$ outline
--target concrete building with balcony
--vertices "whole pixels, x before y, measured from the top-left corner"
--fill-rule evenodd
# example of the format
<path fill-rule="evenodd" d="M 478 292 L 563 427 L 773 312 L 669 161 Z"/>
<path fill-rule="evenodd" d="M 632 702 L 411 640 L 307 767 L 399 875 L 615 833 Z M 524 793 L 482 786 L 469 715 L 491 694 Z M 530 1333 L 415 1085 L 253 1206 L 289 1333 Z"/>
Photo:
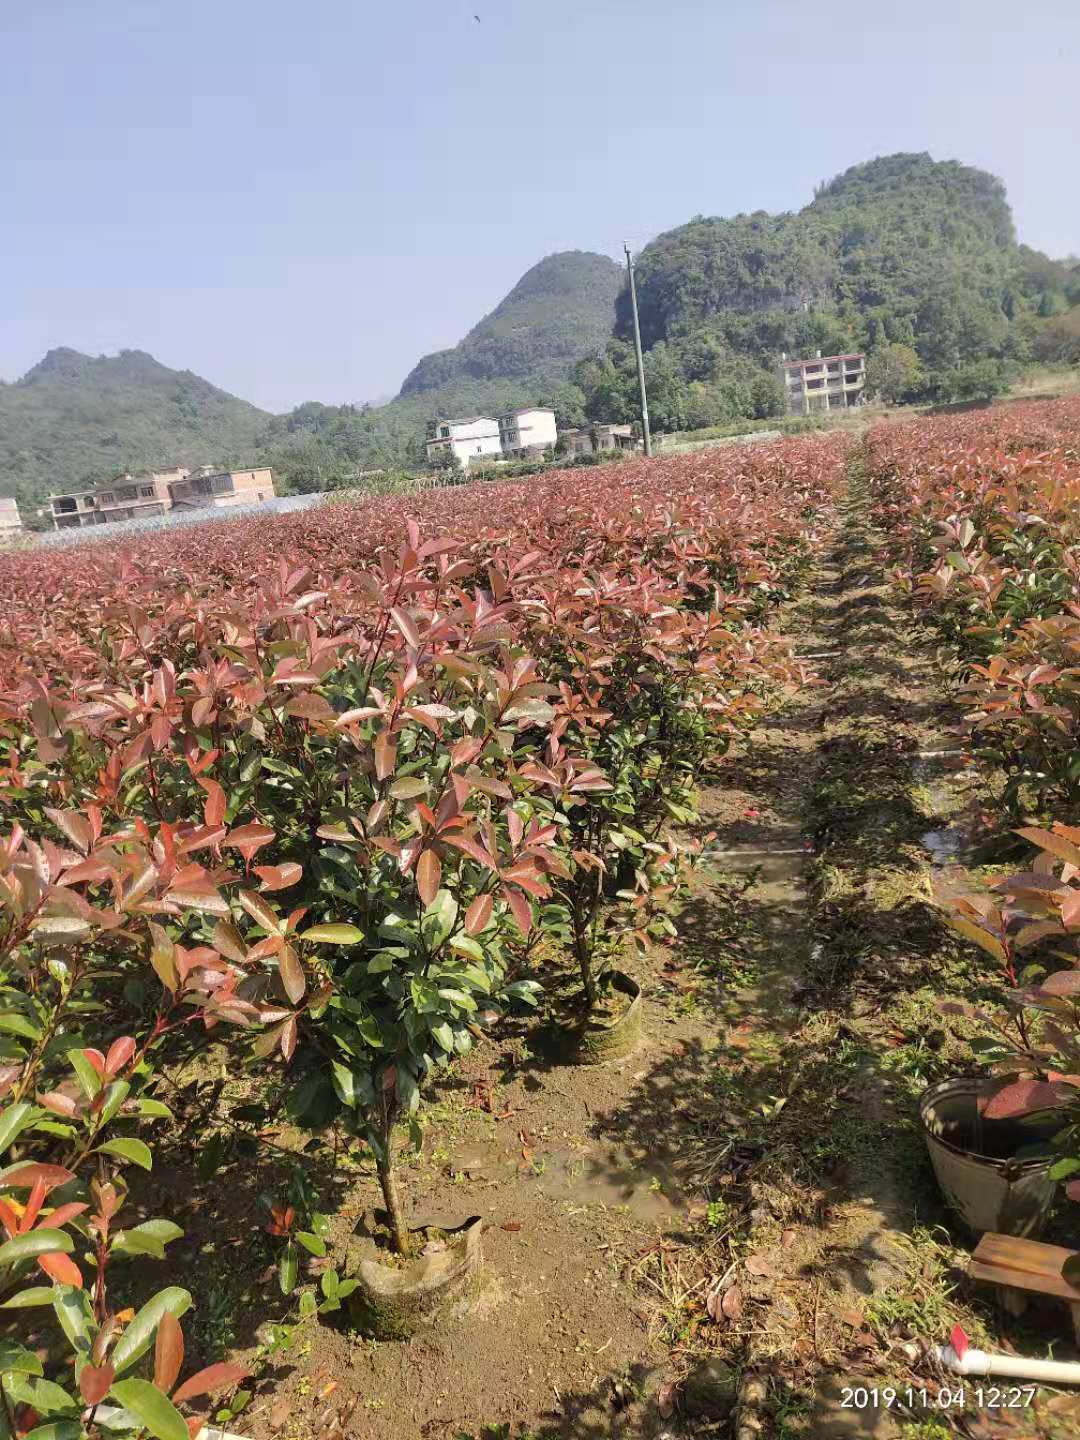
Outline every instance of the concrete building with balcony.
<path fill-rule="evenodd" d="M 185 473 L 179 466 L 168 470 L 137 476 L 125 474 L 113 480 L 88 489 L 49 496 L 50 511 L 55 528 L 74 528 L 113 523 L 166 513 L 171 507 L 170 486 L 172 479 Z"/>
<path fill-rule="evenodd" d="M 505 457 L 519 457 L 541 456 L 544 450 L 555 445 L 558 437 L 554 410 L 542 407 L 523 407 L 500 416 L 498 421 L 500 450 Z"/>
<path fill-rule="evenodd" d="M 0 497 L 0 540 L 22 531 L 22 521 L 16 499 L 7 497 Z"/>
<path fill-rule="evenodd" d="M 823 357 L 819 350 L 813 359 L 790 360 L 786 354 L 782 357 L 780 374 L 784 385 L 787 412 L 794 415 L 806 415 L 853 407 L 863 403 L 865 390 L 865 354 L 855 353 Z"/>
<path fill-rule="evenodd" d="M 205 465 L 193 473 L 181 465 L 138 476 L 127 474 L 91 488 L 49 496 L 50 514 L 55 528 L 62 529 L 114 523 L 166 514 L 171 511 L 206 507 L 223 508 L 232 505 L 255 504 L 274 498 L 274 484 L 271 470 L 266 468 L 229 472 Z"/>
<path fill-rule="evenodd" d="M 212 466 L 202 466 L 170 482 L 171 508 L 176 511 L 188 511 L 203 508 L 219 509 L 263 503 L 275 497 L 272 470 L 266 467 L 231 471 L 219 470 Z"/>
<path fill-rule="evenodd" d="M 589 426 L 564 430 L 560 435 L 565 455 L 569 458 L 618 450 L 634 451 L 637 447 L 633 426 L 629 424 L 596 424 Z"/>
<path fill-rule="evenodd" d="M 433 464 L 445 463 L 445 457 L 449 454 L 463 467 L 485 463 L 493 458 L 501 456 L 500 423 L 494 419 L 481 416 L 472 416 L 455 420 L 437 419 L 428 422 L 426 448 L 427 460 Z"/>

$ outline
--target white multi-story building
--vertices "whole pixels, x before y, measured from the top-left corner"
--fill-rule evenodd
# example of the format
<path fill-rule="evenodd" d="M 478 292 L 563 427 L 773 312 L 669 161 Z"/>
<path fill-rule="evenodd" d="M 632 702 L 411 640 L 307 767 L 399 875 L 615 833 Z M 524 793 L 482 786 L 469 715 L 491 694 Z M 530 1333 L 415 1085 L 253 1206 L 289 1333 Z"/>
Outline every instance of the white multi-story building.
<path fill-rule="evenodd" d="M 539 454 L 545 449 L 556 444 L 557 430 L 554 410 L 542 407 L 522 407 L 499 417 L 500 446 L 503 453 L 508 456 L 533 453 Z"/>
<path fill-rule="evenodd" d="M 0 497 L 0 537 L 14 533 L 22 529 L 22 523 L 17 503 L 14 498 Z"/>
<path fill-rule="evenodd" d="M 788 412 L 792 414 L 806 414 L 849 408 L 863 403 L 865 392 L 865 356 L 862 352 L 822 357 L 820 349 L 812 359 L 789 360 L 786 354 L 782 356 L 781 377 L 784 385 Z"/>
<path fill-rule="evenodd" d="M 428 423 L 426 451 L 429 462 L 437 462 L 448 453 L 464 467 L 483 462 L 486 458 L 501 456 L 500 423 L 488 417 L 473 416 L 455 420 L 434 420 Z"/>

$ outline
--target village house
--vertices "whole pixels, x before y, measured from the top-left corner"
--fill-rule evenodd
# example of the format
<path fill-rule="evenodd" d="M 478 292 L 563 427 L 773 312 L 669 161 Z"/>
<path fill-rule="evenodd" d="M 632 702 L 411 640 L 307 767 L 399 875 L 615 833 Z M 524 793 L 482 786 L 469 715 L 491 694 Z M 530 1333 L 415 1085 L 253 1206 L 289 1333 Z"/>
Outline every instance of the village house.
<path fill-rule="evenodd" d="M 256 504 L 274 498 L 273 476 L 269 468 L 240 471 L 221 471 L 212 466 L 204 466 L 193 472 L 181 465 L 136 476 L 127 474 L 87 489 L 51 495 L 49 512 L 56 529 L 75 528 L 134 520 L 201 507 L 220 508 L 231 505 Z"/>
<path fill-rule="evenodd" d="M 542 407 L 522 407 L 499 417 L 499 434 L 501 451 L 505 456 L 522 458 L 542 455 L 545 449 L 555 446 L 558 436 L 554 410 Z"/>
<path fill-rule="evenodd" d="M 565 455 L 571 458 L 615 450 L 631 450 L 636 448 L 633 426 L 629 424 L 597 424 L 569 429 L 559 432 Z"/>
<path fill-rule="evenodd" d="M 863 403 L 865 387 L 865 354 L 855 353 L 823 357 L 819 349 L 813 359 L 789 360 L 785 353 L 782 358 L 781 375 L 784 386 L 788 413 L 803 415 L 853 407 Z"/>
<path fill-rule="evenodd" d="M 170 485 L 173 510 L 182 511 L 208 507 L 217 509 L 261 503 L 274 498 L 274 485 L 272 471 L 268 468 L 231 471 L 218 470 L 211 466 L 201 466 Z"/>
<path fill-rule="evenodd" d="M 14 498 L 0 497 L 0 539 L 8 537 L 22 529 L 22 522 L 17 503 Z"/>
<path fill-rule="evenodd" d="M 435 464 L 444 463 L 447 455 L 463 467 L 485 462 L 492 457 L 502 456 L 499 421 L 481 416 L 472 416 L 456 420 L 435 419 L 428 423 L 426 450 L 428 461 Z"/>

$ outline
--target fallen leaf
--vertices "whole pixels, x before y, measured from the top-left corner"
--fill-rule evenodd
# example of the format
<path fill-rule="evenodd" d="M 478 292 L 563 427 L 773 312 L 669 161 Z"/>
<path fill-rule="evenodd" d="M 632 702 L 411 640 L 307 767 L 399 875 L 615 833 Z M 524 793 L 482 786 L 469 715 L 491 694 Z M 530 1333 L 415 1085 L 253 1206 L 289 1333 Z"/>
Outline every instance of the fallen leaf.
<path fill-rule="evenodd" d="M 851 1338 L 852 1343 L 859 1348 L 864 1349 L 872 1349 L 876 1347 L 877 1343 L 876 1337 L 870 1332 L 864 1330 L 855 1332 Z"/>
<path fill-rule="evenodd" d="M 797 1236 L 796 1229 L 789 1228 L 782 1231 L 781 1244 L 784 1249 L 788 1249 L 795 1243 Z"/>
<path fill-rule="evenodd" d="M 514 1220 L 505 1222 L 501 1225 L 501 1229 L 508 1232 L 513 1233 L 519 1232 L 522 1228 L 522 1222 Z"/>
<path fill-rule="evenodd" d="M 657 1405 L 661 1417 L 667 1419 L 674 1413 L 674 1403 L 675 1385 L 669 1382 L 662 1385 L 657 1392 Z"/>
<path fill-rule="evenodd" d="M 759 1277 L 771 1277 L 775 1273 L 768 1259 L 762 1254 L 752 1254 L 745 1260 L 745 1267 L 748 1274 Z"/>
<path fill-rule="evenodd" d="M 863 1325 L 864 1319 L 864 1314 L 861 1310 L 848 1309 L 840 1312 L 840 1317 L 843 1322 L 854 1329 L 858 1329 Z"/>
<path fill-rule="evenodd" d="M 291 1404 L 286 1396 L 281 1396 L 273 1402 L 270 1410 L 269 1421 L 270 1428 L 275 1431 L 283 1428 L 288 1421 L 291 1411 Z"/>
<path fill-rule="evenodd" d="M 733 1285 L 725 1291 L 721 1299 L 721 1312 L 728 1320 L 736 1320 L 742 1315 L 742 1293 L 738 1285 Z"/>

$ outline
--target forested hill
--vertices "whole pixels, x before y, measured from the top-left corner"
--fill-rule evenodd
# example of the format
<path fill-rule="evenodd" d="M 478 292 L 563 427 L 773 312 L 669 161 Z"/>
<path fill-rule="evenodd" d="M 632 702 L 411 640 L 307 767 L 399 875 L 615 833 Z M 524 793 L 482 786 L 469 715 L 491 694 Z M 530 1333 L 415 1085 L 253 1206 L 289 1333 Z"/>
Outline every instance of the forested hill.
<path fill-rule="evenodd" d="M 257 438 L 270 418 L 266 412 L 219 389 L 190 371 L 174 371 L 140 350 L 127 350 L 114 357 L 93 357 L 62 347 L 51 351 L 16 383 L 0 384 L 0 495 L 19 495 L 28 503 L 83 479 L 108 478 L 122 470 L 138 470 L 171 463 L 250 462 Z"/>
<path fill-rule="evenodd" d="M 615 301 L 622 285 L 622 270 L 611 258 L 596 253 L 573 251 L 550 255 L 531 268 L 488 316 L 484 317 L 457 346 L 423 357 L 402 383 L 400 398 L 457 389 L 467 383 L 499 381 L 545 386 L 565 380 L 577 359 L 604 345 L 612 331 Z"/>
<path fill-rule="evenodd" d="M 637 280 L 642 335 L 649 354 L 650 405 L 661 428 L 714 424 L 745 415 L 768 414 L 779 404 L 774 370 L 783 351 L 798 355 L 865 350 L 902 363 L 910 398 L 956 398 L 1004 383 L 1009 365 L 1036 359 L 1068 358 L 1068 325 L 1057 319 L 1080 301 L 1080 273 L 1018 243 L 1002 182 L 981 170 L 920 154 L 897 154 L 854 167 L 827 184 L 799 212 L 696 219 L 651 241 L 637 260 Z M 618 299 L 616 333 L 605 361 L 579 365 L 576 376 L 587 409 L 598 419 L 629 419 L 635 404 L 628 295 L 623 291 Z"/>

